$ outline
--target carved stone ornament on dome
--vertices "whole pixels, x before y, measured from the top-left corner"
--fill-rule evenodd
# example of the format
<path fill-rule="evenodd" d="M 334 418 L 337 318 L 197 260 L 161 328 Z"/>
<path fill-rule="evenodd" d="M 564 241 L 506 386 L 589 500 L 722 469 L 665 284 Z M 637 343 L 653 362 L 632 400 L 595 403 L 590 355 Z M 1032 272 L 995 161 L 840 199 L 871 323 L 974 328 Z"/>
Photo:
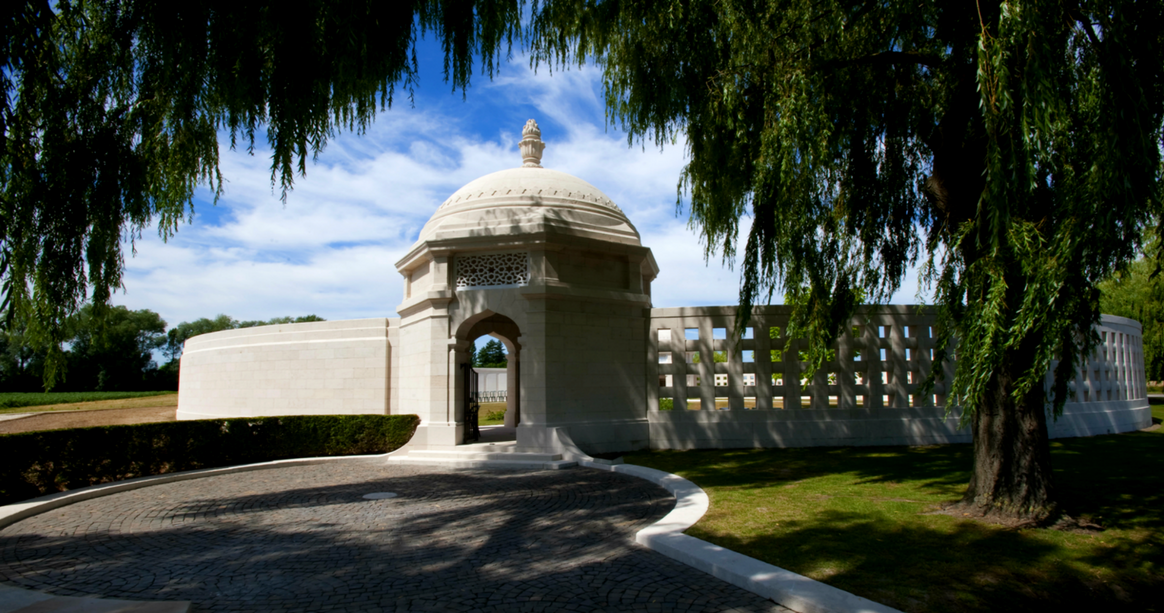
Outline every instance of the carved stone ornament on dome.
<path fill-rule="evenodd" d="M 605 195 L 587 184 L 583 184 L 584 189 L 577 191 L 569 189 L 556 189 L 556 184 L 562 180 L 554 177 L 563 176 L 567 181 L 576 178 L 551 171 L 545 173 L 544 182 L 522 187 L 515 185 L 506 186 L 495 183 L 487 183 L 488 189 L 480 190 L 466 190 L 470 186 L 477 188 L 476 182 L 472 182 L 450 196 L 439 206 L 438 210 L 455 205 L 486 198 L 493 198 L 510 196 L 536 199 L 554 197 L 570 200 L 589 202 L 622 213 L 621 209 Z M 541 131 L 534 119 L 528 119 L 522 131 L 522 140 L 518 143 L 523 160 L 523 166 L 511 170 L 520 172 L 524 168 L 543 168 L 540 163 L 545 144 L 541 139 Z M 481 179 L 508 172 L 504 170 Z"/>
<path fill-rule="evenodd" d="M 542 168 L 540 163 L 545 144 L 540 138 L 541 133 L 535 120 L 529 118 L 524 127 L 522 133 L 523 138 L 519 143 L 520 150 L 522 155 L 524 167 L 531 167 Z"/>

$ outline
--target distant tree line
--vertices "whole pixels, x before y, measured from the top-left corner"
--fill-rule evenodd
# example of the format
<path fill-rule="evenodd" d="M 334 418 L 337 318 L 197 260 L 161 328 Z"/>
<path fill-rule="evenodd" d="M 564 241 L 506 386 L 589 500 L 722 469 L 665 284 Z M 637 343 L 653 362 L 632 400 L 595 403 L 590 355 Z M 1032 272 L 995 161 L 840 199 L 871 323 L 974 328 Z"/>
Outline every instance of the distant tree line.
<path fill-rule="evenodd" d="M 226 330 L 246 328 L 269 325 L 326 321 L 324 319 L 313 314 L 299 317 L 276 317 L 265 321 L 261 320 L 238 321 L 225 314 L 220 314 L 213 319 L 201 318 L 192 322 L 183 322 L 167 331 L 164 347 L 164 351 L 170 363 L 175 363 L 181 357 L 185 341 L 192 337 L 202 334 Z"/>
<path fill-rule="evenodd" d="M 131 310 L 123 306 L 107 307 L 101 317 L 91 305 L 87 305 L 67 321 L 67 336 L 61 347 L 65 355 L 65 371 L 51 391 L 138 391 L 177 390 L 178 368 L 184 342 L 193 336 L 216 331 L 276 324 L 325 321 L 316 315 L 296 317 L 276 317 L 266 321 L 258 320 L 238 321 L 225 314 L 181 323 L 167 331 L 167 323 L 156 313 L 148 309 Z M 27 333 L 27 325 L 14 315 L 0 333 L 0 392 L 27 392 L 44 391 L 44 371 L 48 348 Z M 159 350 L 168 360 L 160 366 L 153 356 Z"/>
<path fill-rule="evenodd" d="M 503 344 L 497 340 L 490 340 L 476 352 L 473 357 L 473 363 L 474 367 L 485 368 L 501 368 L 507 366 L 507 356 Z"/>
<path fill-rule="evenodd" d="M 1158 263 L 1160 243 L 1153 240 L 1146 248 L 1144 256 L 1132 263 L 1129 267 L 1098 286 L 1101 292 L 1101 312 L 1137 320 L 1143 325 L 1143 347 L 1146 378 L 1151 381 L 1164 380 L 1164 278 L 1159 273 Z"/>

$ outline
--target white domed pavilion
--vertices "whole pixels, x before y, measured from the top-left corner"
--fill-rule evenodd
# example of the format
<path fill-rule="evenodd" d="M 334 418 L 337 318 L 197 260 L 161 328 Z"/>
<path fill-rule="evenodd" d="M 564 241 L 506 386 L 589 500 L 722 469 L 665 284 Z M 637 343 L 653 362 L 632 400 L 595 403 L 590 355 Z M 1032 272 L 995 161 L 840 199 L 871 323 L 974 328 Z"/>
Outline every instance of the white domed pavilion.
<path fill-rule="evenodd" d="M 405 301 L 399 306 L 401 343 L 409 352 L 401 370 L 401 401 L 423 417 L 413 446 L 438 447 L 457 445 L 464 439 L 465 373 L 475 339 L 487 333 L 503 341 L 509 354 L 507 425 L 516 425 L 519 449 L 548 450 L 553 428 L 567 427 L 576 443 L 596 452 L 646 446 L 649 438 L 646 413 L 646 319 L 650 306 L 650 284 L 659 272 L 650 250 L 640 245 L 638 232 L 613 201 L 585 180 L 540 166 L 543 145 L 537 124 L 531 119 L 522 132 L 523 166 L 477 178 L 448 197 L 421 231 L 417 242 L 395 266 L 405 280 Z"/>

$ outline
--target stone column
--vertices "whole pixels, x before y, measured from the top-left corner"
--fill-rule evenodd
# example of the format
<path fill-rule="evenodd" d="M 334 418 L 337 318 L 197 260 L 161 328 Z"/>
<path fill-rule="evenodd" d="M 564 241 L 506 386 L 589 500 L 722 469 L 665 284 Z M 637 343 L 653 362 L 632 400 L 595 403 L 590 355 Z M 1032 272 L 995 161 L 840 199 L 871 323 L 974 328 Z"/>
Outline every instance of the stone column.
<path fill-rule="evenodd" d="M 474 348 L 471 342 L 463 341 L 449 342 L 449 370 L 452 371 L 448 379 L 451 389 L 448 390 L 450 422 L 454 426 L 449 433 L 455 438 L 448 440 L 441 441 L 445 444 L 459 445 L 463 444 L 466 425 L 465 405 L 467 400 L 465 390 L 467 372 L 463 365 L 472 364 L 472 353 Z"/>
<path fill-rule="evenodd" d="M 519 352 L 516 350 L 507 355 L 507 368 L 506 372 L 507 382 L 507 388 L 506 403 L 507 407 L 504 419 L 504 427 L 515 427 L 520 423 L 519 406 L 520 383 L 519 370 Z"/>
<path fill-rule="evenodd" d="M 459 424 L 465 423 L 464 407 L 466 400 L 465 393 L 466 371 L 463 365 L 472 363 L 472 353 L 474 349 L 473 344 L 466 342 L 458 342 L 450 345 L 450 368 L 453 372 L 449 378 L 451 385 L 449 396 L 452 404 L 450 413 L 453 417 L 449 420 Z"/>

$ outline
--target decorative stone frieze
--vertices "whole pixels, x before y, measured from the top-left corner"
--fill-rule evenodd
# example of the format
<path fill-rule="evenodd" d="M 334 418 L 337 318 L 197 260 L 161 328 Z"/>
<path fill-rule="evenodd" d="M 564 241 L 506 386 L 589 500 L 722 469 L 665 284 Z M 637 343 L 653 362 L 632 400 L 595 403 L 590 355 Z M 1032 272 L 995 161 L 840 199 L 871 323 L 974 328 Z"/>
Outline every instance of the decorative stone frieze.
<path fill-rule="evenodd" d="M 456 280 L 456 288 L 461 289 L 515 286 L 527 286 L 530 280 L 529 263 L 529 254 L 525 252 L 482 255 L 460 256 L 456 258 L 457 275 Z"/>
<path fill-rule="evenodd" d="M 560 199 L 567 202 L 571 200 L 599 205 L 616 212 L 622 213 L 621 209 L 612 200 L 595 190 L 579 189 L 564 189 L 526 188 L 524 189 L 494 189 L 470 191 L 463 193 L 459 192 L 444 201 L 438 209 L 443 209 L 458 204 L 464 204 L 489 198 L 503 198 L 510 197 L 515 198 L 540 199 L 551 198 Z"/>

